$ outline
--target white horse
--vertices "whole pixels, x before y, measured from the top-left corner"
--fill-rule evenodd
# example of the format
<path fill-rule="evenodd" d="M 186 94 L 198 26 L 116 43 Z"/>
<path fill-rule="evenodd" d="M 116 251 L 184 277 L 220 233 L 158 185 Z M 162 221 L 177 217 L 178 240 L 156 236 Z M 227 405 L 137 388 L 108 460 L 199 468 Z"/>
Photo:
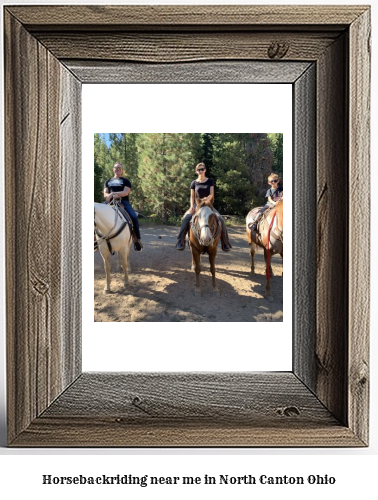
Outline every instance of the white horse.
<path fill-rule="evenodd" d="M 94 203 L 94 222 L 96 238 L 100 252 L 104 262 L 104 267 L 106 275 L 106 285 L 104 289 L 104 293 L 110 293 L 110 285 L 111 281 L 110 272 L 110 253 L 118 252 L 118 261 L 124 272 L 124 282 L 125 288 L 128 283 L 128 267 L 129 253 L 132 239 L 129 226 L 117 208 L 113 208 L 109 205 L 98 203 Z"/>

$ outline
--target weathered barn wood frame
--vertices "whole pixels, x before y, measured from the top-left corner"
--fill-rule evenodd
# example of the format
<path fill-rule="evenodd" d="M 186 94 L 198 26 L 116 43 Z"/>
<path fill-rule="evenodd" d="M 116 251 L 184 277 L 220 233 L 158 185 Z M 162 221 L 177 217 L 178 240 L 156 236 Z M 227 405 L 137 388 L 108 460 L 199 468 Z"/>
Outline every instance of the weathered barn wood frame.
<path fill-rule="evenodd" d="M 7 200 L 14 189 L 14 166 L 23 169 L 17 180 L 18 212 L 15 218 L 13 204 L 6 202 L 7 366 L 8 444 L 14 446 L 368 446 L 369 344 L 369 237 L 367 225 L 351 225 L 351 217 L 369 220 L 369 204 L 363 183 L 369 175 L 370 47 L 370 7 L 359 6 L 190 6 L 5 6 L 5 184 Z M 81 85 L 88 82 L 137 82 L 290 82 L 293 86 L 294 108 L 294 314 L 293 371 L 285 373 L 81 373 L 81 269 L 80 260 L 81 220 L 74 214 L 80 214 L 81 128 Z"/>

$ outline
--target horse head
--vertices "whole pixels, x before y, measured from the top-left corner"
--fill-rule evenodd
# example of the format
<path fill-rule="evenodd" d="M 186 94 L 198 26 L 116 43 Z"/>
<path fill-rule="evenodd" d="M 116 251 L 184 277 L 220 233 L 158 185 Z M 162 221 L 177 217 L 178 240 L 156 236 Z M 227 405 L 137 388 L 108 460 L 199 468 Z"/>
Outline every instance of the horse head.
<path fill-rule="evenodd" d="M 193 224 L 196 230 L 198 236 L 198 240 L 201 245 L 207 246 L 211 245 L 214 239 L 214 231 L 211 230 L 214 226 L 216 217 L 213 210 L 213 204 L 209 201 L 201 201 L 197 199 L 196 211 L 193 218 Z"/>

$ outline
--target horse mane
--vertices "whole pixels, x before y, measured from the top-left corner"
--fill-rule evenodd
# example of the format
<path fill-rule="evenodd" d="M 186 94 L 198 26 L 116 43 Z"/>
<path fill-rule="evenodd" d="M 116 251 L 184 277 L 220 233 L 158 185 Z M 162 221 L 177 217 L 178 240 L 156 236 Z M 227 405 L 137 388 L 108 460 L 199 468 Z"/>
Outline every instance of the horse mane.
<path fill-rule="evenodd" d="M 196 206 L 196 210 L 198 210 L 203 207 L 206 206 L 212 209 L 213 211 L 213 205 L 211 201 L 207 200 L 202 200 L 202 201 L 197 198 Z"/>

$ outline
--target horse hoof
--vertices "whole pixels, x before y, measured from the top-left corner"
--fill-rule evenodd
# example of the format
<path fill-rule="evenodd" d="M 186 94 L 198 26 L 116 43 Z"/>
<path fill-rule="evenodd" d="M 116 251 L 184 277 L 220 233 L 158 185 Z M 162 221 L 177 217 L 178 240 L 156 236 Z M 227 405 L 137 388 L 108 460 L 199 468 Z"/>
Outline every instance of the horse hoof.
<path fill-rule="evenodd" d="M 271 294 L 267 294 L 265 297 L 269 302 L 273 302 L 274 300 L 273 296 Z"/>
<path fill-rule="evenodd" d="M 110 294 L 111 292 L 111 290 L 109 289 L 104 289 L 104 294 Z"/>
<path fill-rule="evenodd" d="M 196 289 L 194 293 L 196 297 L 197 296 L 198 297 L 202 296 L 201 290 Z"/>
<path fill-rule="evenodd" d="M 213 295 L 219 297 L 220 297 L 220 291 L 216 289 L 217 290 L 213 290 Z"/>

